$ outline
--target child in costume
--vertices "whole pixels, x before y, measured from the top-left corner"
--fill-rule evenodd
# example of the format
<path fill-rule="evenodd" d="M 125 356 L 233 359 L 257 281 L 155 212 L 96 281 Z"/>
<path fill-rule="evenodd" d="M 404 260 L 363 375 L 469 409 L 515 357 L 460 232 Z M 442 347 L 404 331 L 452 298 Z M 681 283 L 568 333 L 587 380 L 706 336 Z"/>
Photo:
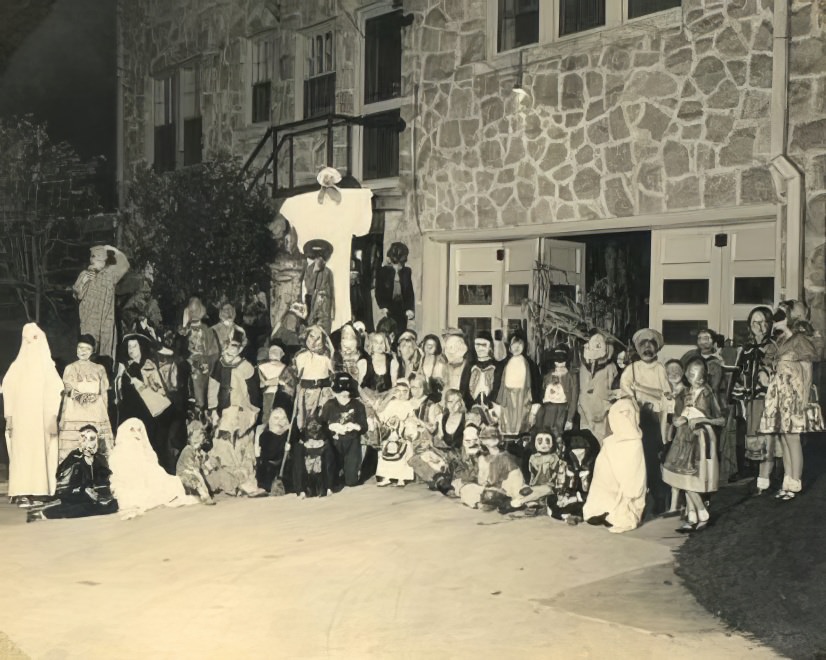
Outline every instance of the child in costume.
<path fill-rule="evenodd" d="M 613 348 L 602 333 L 594 332 L 583 347 L 581 366 L 579 370 L 579 386 L 578 407 L 580 418 L 580 427 L 591 431 L 599 442 L 608 435 L 607 414 L 613 398 L 613 384 L 618 374 L 618 369 L 613 360 Z"/>
<path fill-rule="evenodd" d="M 323 497 L 332 494 L 332 481 L 330 471 L 331 466 L 330 445 L 320 420 L 314 417 L 307 421 L 301 437 L 293 446 L 294 455 L 293 457 L 295 488 L 298 495 L 303 499 L 307 497 Z"/>
<path fill-rule="evenodd" d="M 98 453 L 99 440 L 96 428 L 90 424 L 79 429 L 80 440 L 78 448 L 72 450 L 58 468 L 55 500 L 41 507 L 30 509 L 27 513 L 27 522 L 44 519 L 73 518 L 110 514 L 118 511 L 118 504 L 111 492 L 109 480 L 111 473 L 105 458 Z"/>
<path fill-rule="evenodd" d="M 290 420 L 285 409 L 281 407 L 275 407 L 267 418 L 267 427 L 258 438 L 259 451 L 256 460 L 256 481 L 259 488 L 267 492 L 272 492 L 274 481 L 279 474 L 282 463 L 285 459 L 290 431 Z"/>
<path fill-rule="evenodd" d="M 582 510 L 589 491 L 595 463 L 600 451 L 600 443 L 589 429 L 564 432 L 561 444 L 562 468 L 554 499 L 549 498 L 548 514 L 555 519 L 565 520 L 574 525 L 582 521 Z"/>
<path fill-rule="evenodd" d="M 189 423 L 187 428 L 188 436 L 188 442 L 181 452 L 176 465 L 176 474 L 183 484 L 187 495 L 196 495 L 203 504 L 214 505 L 215 501 L 207 485 L 206 475 L 210 468 L 207 452 L 203 450 L 207 439 L 205 427 L 200 421 L 194 420 Z"/>
<path fill-rule="evenodd" d="M 543 381 L 543 394 L 542 403 L 535 419 L 534 427 L 549 430 L 554 437 L 560 437 L 564 431 L 573 428 L 573 417 L 577 410 L 579 389 L 577 377 L 569 371 L 569 367 L 571 358 L 569 349 L 564 345 L 559 345 L 553 352 L 551 357 L 554 367 L 545 377 Z"/>

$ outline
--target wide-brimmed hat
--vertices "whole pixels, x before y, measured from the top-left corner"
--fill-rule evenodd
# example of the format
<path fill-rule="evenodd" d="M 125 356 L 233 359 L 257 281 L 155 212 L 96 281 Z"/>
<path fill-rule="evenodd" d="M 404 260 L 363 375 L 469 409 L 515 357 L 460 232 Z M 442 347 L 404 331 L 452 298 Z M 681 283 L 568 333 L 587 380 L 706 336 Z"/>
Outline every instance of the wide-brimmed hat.
<path fill-rule="evenodd" d="M 333 245 L 324 239 L 313 239 L 306 242 L 304 246 L 304 256 L 307 258 L 314 259 L 318 257 L 321 257 L 328 262 L 333 252 Z"/>
<path fill-rule="evenodd" d="M 637 331 L 632 338 L 632 343 L 639 354 L 640 350 L 640 346 L 642 342 L 648 340 L 654 342 L 656 345 L 658 350 L 662 348 L 664 344 L 664 340 L 663 335 L 659 332 L 650 328 L 646 328 Z"/>

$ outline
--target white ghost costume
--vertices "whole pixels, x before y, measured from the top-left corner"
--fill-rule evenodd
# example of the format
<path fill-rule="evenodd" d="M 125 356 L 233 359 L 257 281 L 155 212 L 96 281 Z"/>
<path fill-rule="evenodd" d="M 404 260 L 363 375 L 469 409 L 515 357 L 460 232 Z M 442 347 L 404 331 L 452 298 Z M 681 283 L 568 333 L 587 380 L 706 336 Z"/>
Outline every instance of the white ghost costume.
<path fill-rule="evenodd" d="M 639 427 L 639 412 L 631 399 L 619 399 L 609 410 L 608 419 L 612 434 L 605 438 L 595 464 L 592 482 L 583 509 L 584 520 L 608 514 L 605 521 L 611 524 L 610 532 L 620 533 L 632 530 L 639 526 L 645 505 L 647 484 L 641 431 Z"/>
<path fill-rule="evenodd" d="M 4 415 L 10 422 L 7 432 L 7 447 L 10 460 L 8 490 L 8 497 L 53 495 L 55 491 L 58 454 L 57 418 L 64 386 L 52 360 L 46 335 L 34 322 L 23 326 L 21 346 L 17 357 L 10 366 L 2 382 L 2 389 L 4 400 Z"/>
<path fill-rule="evenodd" d="M 177 507 L 198 503 L 198 499 L 186 495 L 182 482 L 178 477 L 167 473 L 159 464 L 157 456 L 150 444 L 143 422 L 136 418 L 129 418 L 120 425 L 117 431 L 114 448 L 109 456 L 109 466 L 112 472 L 110 481 L 113 494 L 117 500 L 122 517 L 127 520 L 159 506 Z"/>
<path fill-rule="evenodd" d="M 350 277 L 351 243 L 353 236 L 361 236 L 369 232 L 372 222 L 372 190 L 363 189 L 339 189 L 340 201 L 336 202 L 331 195 L 311 192 L 287 198 L 279 211 L 296 230 L 299 250 L 303 251 L 305 243 L 313 239 L 324 239 L 333 245 L 334 249 L 327 266 L 333 274 L 334 290 L 334 316 L 331 327 L 338 328 L 352 320 L 350 296 Z"/>

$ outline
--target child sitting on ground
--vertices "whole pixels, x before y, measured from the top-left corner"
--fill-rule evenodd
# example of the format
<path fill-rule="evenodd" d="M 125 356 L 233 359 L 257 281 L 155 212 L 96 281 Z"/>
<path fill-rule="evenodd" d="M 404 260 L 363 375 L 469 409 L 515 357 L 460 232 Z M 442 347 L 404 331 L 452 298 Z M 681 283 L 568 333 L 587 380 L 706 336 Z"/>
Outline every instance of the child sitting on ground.
<path fill-rule="evenodd" d="M 189 423 L 187 429 L 188 441 L 178 458 L 176 466 L 176 474 L 181 481 L 187 494 L 198 496 L 201 502 L 208 505 L 212 505 L 216 503 L 206 483 L 206 474 L 209 470 L 209 463 L 204 446 L 207 438 L 204 426 L 200 421 L 194 420 Z"/>

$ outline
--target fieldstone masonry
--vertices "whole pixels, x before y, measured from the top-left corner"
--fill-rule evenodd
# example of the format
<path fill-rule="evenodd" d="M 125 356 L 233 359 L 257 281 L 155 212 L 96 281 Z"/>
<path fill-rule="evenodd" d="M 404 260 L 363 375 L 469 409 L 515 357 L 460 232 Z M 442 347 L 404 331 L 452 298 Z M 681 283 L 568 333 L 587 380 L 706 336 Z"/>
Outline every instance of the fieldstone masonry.
<path fill-rule="evenodd" d="M 769 166 L 774 0 L 683 0 L 682 9 L 661 12 L 644 20 L 570 40 L 525 49 L 522 93 L 514 93 L 516 56 L 488 54 L 486 0 L 404 0 L 404 11 L 413 14 L 416 22 L 403 32 L 403 118 L 409 127 L 401 137 L 399 194 L 404 195 L 403 211 L 389 216 L 385 240 L 407 242 L 414 273 L 422 272 L 420 231 L 501 227 L 778 202 Z M 125 96 L 124 120 L 126 168 L 147 155 L 146 140 L 151 134 L 150 77 L 193 56 L 200 62 L 205 153 L 226 149 L 246 157 L 266 128 L 248 123 L 245 39 L 264 29 L 275 30 L 278 57 L 273 92 L 273 121 L 279 123 L 294 120 L 296 31 L 336 15 L 337 95 L 352 105 L 358 68 L 356 14 L 369 0 L 120 0 Z M 789 145 L 791 157 L 806 176 L 806 296 L 813 305 L 817 324 L 826 330 L 824 259 L 826 228 L 826 46 L 823 1 L 794 0 L 792 24 Z M 312 173 L 321 147 L 316 140 L 299 160 L 298 169 Z"/>

